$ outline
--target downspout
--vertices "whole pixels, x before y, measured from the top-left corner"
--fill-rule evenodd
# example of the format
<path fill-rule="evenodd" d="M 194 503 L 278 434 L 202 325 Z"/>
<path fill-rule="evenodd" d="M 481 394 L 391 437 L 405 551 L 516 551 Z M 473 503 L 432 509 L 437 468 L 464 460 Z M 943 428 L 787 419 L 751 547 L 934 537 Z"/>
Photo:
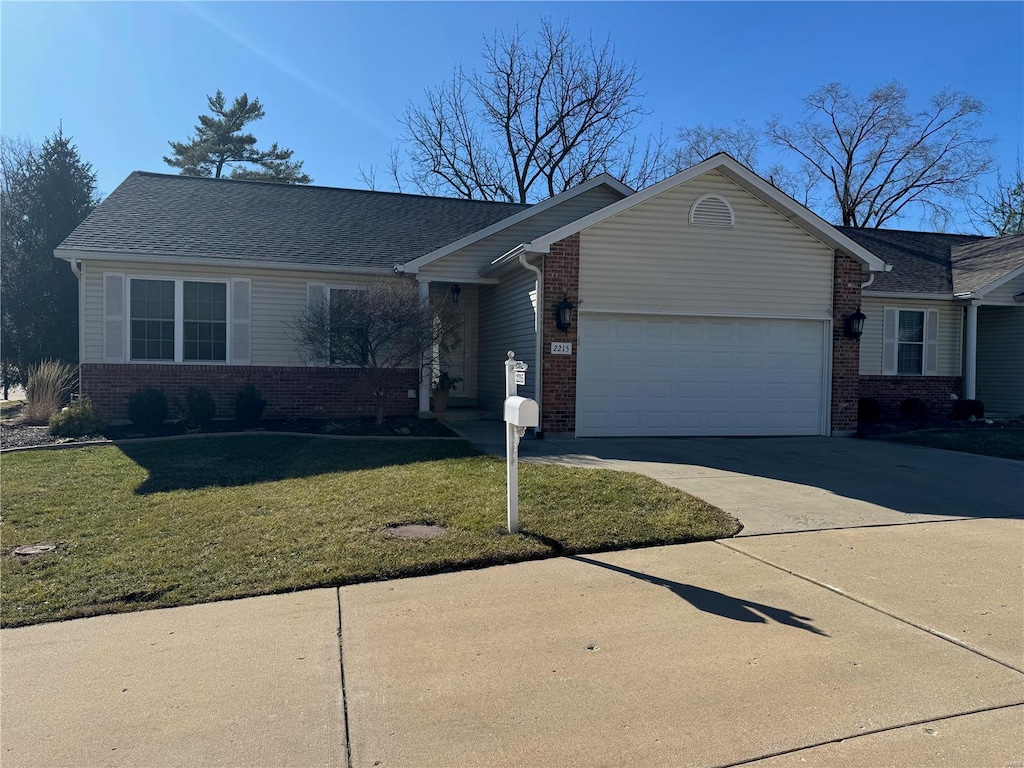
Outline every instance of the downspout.
<path fill-rule="evenodd" d="M 543 436 L 543 404 L 542 400 L 543 368 L 542 350 L 543 346 L 543 325 L 542 314 L 544 303 L 543 273 L 541 269 L 527 261 L 527 254 L 524 250 L 519 255 L 520 264 L 536 274 L 537 294 L 535 313 L 535 359 L 536 363 L 535 388 L 535 399 L 538 404 L 539 420 L 539 427 L 534 429 L 535 439 Z"/>
<path fill-rule="evenodd" d="M 82 394 L 82 363 L 85 351 L 84 346 L 84 287 L 83 283 L 80 263 L 75 259 L 70 259 L 69 264 L 72 271 L 76 278 L 78 286 L 78 321 L 79 349 L 78 353 L 79 361 L 77 368 L 78 380 L 78 397 L 81 398 Z"/>
<path fill-rule="evenodd" d="M 872 285 L 874 281 L 875 277 L 875 273 L 873 272 L 869 274 L 868 280 L 860 285 L 862 290 Z"/>

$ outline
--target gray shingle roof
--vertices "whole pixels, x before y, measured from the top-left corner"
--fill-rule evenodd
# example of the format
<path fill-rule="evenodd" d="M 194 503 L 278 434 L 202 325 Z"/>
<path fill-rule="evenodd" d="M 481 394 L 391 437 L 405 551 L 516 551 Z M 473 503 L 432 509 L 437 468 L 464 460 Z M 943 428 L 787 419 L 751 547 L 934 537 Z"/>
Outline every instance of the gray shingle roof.
<path fill-rule="evenodd" d="M 134 171 L 58 248 L 78 250 L 296 263 L 327 267 L 390 269 L 530 207 L 524 205 L 345 189 L 177 176 Z"/>
<path fill-rule="evenodd" d="M 991 239 L 971 244 L 956 246 L 952 249 L 953 290 L 956 294 L 977 292 L 1000 278 L 1024 266 L 1024 234 Z"/>
<path fill-rule="evenodd" d="M 893 271 L 886 273 L 875 273 L 875 282 L 864 292 L 899 292 L 933 294 L 951 294 L 953 290 L 952 265 L 952 248 L 992 240 L 983 236 L 916 232 L 895 230 L 837 227 L 837 229 L 891 265 Z"/>

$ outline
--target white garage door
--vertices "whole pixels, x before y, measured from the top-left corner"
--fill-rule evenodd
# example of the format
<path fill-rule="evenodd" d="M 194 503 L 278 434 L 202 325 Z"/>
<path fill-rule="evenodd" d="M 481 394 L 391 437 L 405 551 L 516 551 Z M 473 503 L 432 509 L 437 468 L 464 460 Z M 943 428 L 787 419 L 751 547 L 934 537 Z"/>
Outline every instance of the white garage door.
<path fill-rule="evenodd" d="M 580 314 L 577 389 L 577 436 L 818 435 L 823 429 L 824 321 L 700 317 L 684 318 L 653 318 L 630 315 Z"/>

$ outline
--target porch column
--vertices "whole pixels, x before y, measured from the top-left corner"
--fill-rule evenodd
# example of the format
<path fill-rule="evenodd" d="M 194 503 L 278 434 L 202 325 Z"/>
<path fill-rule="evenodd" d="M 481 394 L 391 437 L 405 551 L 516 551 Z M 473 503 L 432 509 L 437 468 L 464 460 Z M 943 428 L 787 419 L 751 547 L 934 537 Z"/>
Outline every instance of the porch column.
<path fill-rule="evenodd" d="M 972 302 L 967 305 L 966 310 L 965 337 L 965 360 L 964 383 L 964 399 L 976 399 L 976 368 L 977 346 L 977 305 Z"/>
<path fill-rule="evenodd" d="M 424 351 L 421 363 L 421 367 L 419 389 L 419 409 L 420 415 L 430 413 L 430 393 L 432 376 L 433 372 L 431 366 L 431 357 L 429 351 Z M 422 280 L 419 283 L 419 292 L 420 298 L 425 306 L 429 303 L 430 282 Z"/>

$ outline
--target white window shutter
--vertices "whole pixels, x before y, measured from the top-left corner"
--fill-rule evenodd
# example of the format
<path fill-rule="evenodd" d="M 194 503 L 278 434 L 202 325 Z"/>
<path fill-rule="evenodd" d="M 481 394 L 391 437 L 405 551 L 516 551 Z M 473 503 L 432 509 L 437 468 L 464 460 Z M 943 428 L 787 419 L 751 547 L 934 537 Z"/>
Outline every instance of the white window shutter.
<path fill-rule="evenodd" d="M 897 308 L 885 307 L 883 314 L 882 372 L 883 375 L 895 375 L 897 371 L 897 344 L 899 328 Z"/>
<path fill-rule="evenodd" d="M 924 333 L 924 338 L 925 342 L 924 349 L 923 375 L 937 375 L 938 343 L 938 328 L 939 314 L 937 309 L 928 309 L 925 314 Z"/>
<path fill-rule="evenodd" d="M 307 309 L 311 310 L 315 307 L 325 305 L 328 297 L 327 288 L 326 283 L 315 283 L 311 282 L 307 284 Z M 328 361 L 324 358 L 317 360 L 312 359 L 308 361 L 308 365 L 326 365 Z"/>
<path fill-rule="evenodd" d="M 229 362 L 234 365 L 247 365 L 251 363 L 251 281 L 246 278 L 232 278 L 230 282 L 231 292 L 231 344 Z"/>
<path fill-rule="evenodd" d="M 104 298 L 104 362 L 113 363 L 121 363 L 126 361 L 126 336 L 125 327 L 126 319 L 125 284 L 125 273 L 108 273 L 103 274 Z"/>

